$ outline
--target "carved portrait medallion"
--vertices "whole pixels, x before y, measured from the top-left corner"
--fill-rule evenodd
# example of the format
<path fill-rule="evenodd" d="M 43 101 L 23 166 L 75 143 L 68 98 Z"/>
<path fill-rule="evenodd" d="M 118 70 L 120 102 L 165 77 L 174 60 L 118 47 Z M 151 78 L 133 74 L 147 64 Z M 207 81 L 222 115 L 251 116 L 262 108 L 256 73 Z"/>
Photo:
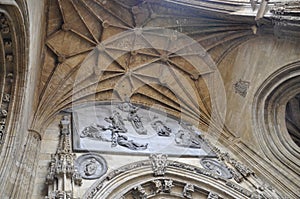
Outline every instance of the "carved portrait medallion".
<path fill-rule="evenodd" d="M 76 161 L 76 166 L 80 173 L 83 179 L 95 179 L 99 178 L 106 173 L 107 169 L 107 165 L 105 160 L 104 159 L 104 158 L 97 154 L 87 154 L 80 156 Z"/>

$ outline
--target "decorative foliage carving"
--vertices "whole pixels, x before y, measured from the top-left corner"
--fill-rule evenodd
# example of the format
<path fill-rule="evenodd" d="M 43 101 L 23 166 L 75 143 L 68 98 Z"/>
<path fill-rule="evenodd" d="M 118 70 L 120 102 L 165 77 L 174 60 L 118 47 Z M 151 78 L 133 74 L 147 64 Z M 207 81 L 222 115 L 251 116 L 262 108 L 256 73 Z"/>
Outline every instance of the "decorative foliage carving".
<path fill-rule="evenodd" d="M 226 184 L 228 186 L 241 193 L 248 197 L 251 197 L 252 193 L 252 192 L 237 184 L 233 182 L 227 181 Z"/>
<path fill-rule="evenodd" d="M 151 162 L 153 171 L 154 172 L 154 176 L 161 176 L 165 174 L 166 168 L 168 166 L 167 157 L 169 157 L 165 154 L 151 154 L 150 157 Z"/>
<path fill-rule="evenodd" d="M 2 98 L 3 102 L 10 102 L 10 94 L 7 94 L 7 93 L 3 95 L 3 100 Z"/>
<path fill-rule="evenodd" d="M 254 171 L 240 162 L 239 162 L 233 158 L 230 157 L 228 153 L 220 153 L 220 156 L 219 156 L 221 160 L 224 160 L 230 164 L 244 177 L 248 177 L 252 174 L 254 174 Z"/>
<path fill-rule="evenodd" d="M 216 147 L 211 145 L 211 144 L 208 139 L 204 139 L 204 141 L 212 150 L 218 157 L 219 159 L 220 160 L 232 166 L 233 168 L 228 167 L 228 169 L 231 173 L 232 174 L 235 181 L 239 183 L 243 181 L 243 179 L 251 176 L 255 175 L 254 171 L 248 167 L 234 159 L 230 157 L 229 153 L 225 153 L 220 151 L 221 150 Z"/>
<path fill-rule="evenodd" d="M 149 162 L 147 161 L 139 161 L 141 162 L 136 162 L 122 167 L 111 172 L 107 175 L 107 179 L 110 180 L 117 176 L 118 175 L 125 172 L 126 171 L 130 170 L 144 166 L 149 165 Z"/>
<path fill-rule="evenodd" d="M 1 108 L 0 109 L 0 117 L 4 118 L 7 117 L 8 112 L 5 110 Z"/>
<path fill-rule="evenodd" d="M 75 167 L 74 163 L 76 155 L 73 153 L 71 153 L 70 138 L 70 131 L 69 127 L 70 123 L 68 116 L 64 116 L 61 121 L 61 125 L 60 138 L 59 145 L 56 153 L 51 155 L 51 160 L 49 168 L 49 172 L 46 179 L 46 184 L 48 184 L 48 194 L 47 199 L 66 198 L 73 198 L 73 192 L 72 188 L 76 185 L 80 186 L 82 182 L 82 179 L 79 173 Z"/>

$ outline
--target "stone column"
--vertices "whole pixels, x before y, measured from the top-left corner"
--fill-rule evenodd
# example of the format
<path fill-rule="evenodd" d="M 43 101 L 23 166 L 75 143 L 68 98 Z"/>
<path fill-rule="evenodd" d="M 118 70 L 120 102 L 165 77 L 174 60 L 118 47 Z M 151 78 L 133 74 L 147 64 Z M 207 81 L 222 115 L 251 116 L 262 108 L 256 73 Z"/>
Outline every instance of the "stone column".
<path fill-rule="evenodd" d="M 30 198 L 33 191 L 34 182 L 37 168 L 39 151 L 41 143 L 41 137 L 39 133 L 35 131 L 31 130 L 30 130 L 27 137 L 25 145 L 24 144 L 24 149 L 21 160 L 20 161 L 18 165 L 17 163 L 18 169 L 17 174 L 12 193 L 10 197 L 11 198 Z"/>

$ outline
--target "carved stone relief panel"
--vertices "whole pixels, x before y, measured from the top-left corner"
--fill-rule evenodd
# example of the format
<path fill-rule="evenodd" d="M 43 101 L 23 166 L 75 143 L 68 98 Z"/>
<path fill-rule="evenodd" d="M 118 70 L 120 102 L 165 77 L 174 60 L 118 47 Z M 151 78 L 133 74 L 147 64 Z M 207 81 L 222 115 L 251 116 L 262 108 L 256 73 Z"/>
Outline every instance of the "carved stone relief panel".
<path fill-rule="evenodd" d="M 92 106 L 79 107 L 73 109 L 73 142 L 74 150 L 81 151 L 97 151 L 115 153 L 136 153 L 147 154 L 160 153 L 178 156 L 184 155 L 201 156 L 209 155 L 208 147 L 203 147 L 205 144 L 201 138 L 201 133 L 192 126 L 171 116 L 167 116 L 156 110 L 150 109 L 146 107 L 139 107 L 128 102 L 109 104 L 99 104 Z"/>
<path fill-rule="evenodd" d="M 233 84 L 234 90 L 235 88 L 235 93 L 236 93 L 243 97 L 246 97 L 248 90 L 250 86 L 250 82 L 242 80 L 243 79 L 239 79 L 239 81 L 237 81 L 237 82 Z"/>
<path fill-rule="evenodd" d="M 75 163 L 78 170 L 83 179 L 95 179 L 99 178 L 107 172 L 107 166 L 106 162 L 100 155 L 96 154 L 86 154 L 81 156 L 76 160 L 76 162 Z"/>

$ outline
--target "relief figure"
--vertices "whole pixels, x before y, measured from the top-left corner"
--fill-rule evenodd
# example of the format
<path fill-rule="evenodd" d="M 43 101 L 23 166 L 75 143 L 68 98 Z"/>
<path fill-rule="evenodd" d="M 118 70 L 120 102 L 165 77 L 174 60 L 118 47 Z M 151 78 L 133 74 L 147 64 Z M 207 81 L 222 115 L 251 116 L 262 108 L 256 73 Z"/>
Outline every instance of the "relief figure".
<path fill-rule="evenodd" d="M 156 121 L 155 121 L 151 124 L 152 128 L 156 131 L 159 136 L 164 136 L 169 137 L 171 133 L 172 132 L 170 128 L 165 125 L 162 121 L 158 120 Z"/>
<path fill-rule="evenodd" d="M 123 135 L 118 135 L 117 138 L 117 143 L 121 146 L 128 148 L 132 150 L 143 150 L 147 149 L 148 146 L 148 142 L 147 144 L 141 144 L 134 142 L 136 141 L 130 140 L 129 140 L 127 136 Z"/>
<path fill-rule="evenodd" d="M 107 118 L 105 118 L 105 121 L 109 122 L 110 123 L 111 123 L 113 128 L 118 130 L 121 133 L 125 133 L 127 132 L 127 128 L 126 130 L 125 125 L 123 119 L 120 114 L 120 113 L 114 110 L 112 114 L 113 115 Z"/>
<path fill-rule="evenodd" d="M 201 144 L 199 138 L 197 141 L 197 138 L 191 134 L 191 133 L 184 130 L 179 130 L 175 137 L 175 141 L 178 146 L 180 146 L 192 148 L 201 148 Z"/>
<path fill-rule="evenodd" d="M 138 134 L 147 134 L 147 130 L 145 129 L 141 120 L 141 115 L 140 117 L 137 113 L 137 108 L 130 108 L 130 110 L 128 114 L 128 121 L 130 121 L 132 125 Z"/>

